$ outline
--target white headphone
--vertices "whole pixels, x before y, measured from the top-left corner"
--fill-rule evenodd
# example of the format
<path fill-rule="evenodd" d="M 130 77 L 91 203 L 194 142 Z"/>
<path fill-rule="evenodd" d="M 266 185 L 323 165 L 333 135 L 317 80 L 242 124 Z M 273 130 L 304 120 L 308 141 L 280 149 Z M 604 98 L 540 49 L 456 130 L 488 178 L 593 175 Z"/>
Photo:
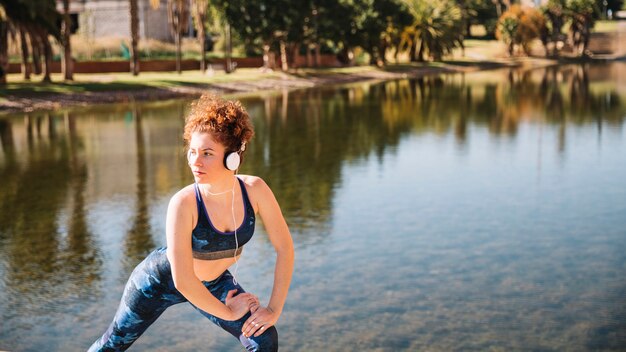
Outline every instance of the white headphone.
<path fill-rule="evenodd" d="M 243 141 L 238 151 L 232 152 L 225 155 L 224 162 L 224 166 L 229 170 L 237 172 L 241 162 L 241 158 L 240 154 L 245 151 L 247 142 Z M 234 254 L 235 264 L 235 269 L 233 275 L 233 283 L 237 286 L 237 275 L 238 265 L 237 254 L 239 247 L 237 235 L 237 226 L 235 216 L 234 206 L 235 190 L 235 186 L 237 182 L 237 178 L 235 175 L 235 179 L 233 184 L 233 188 L 228 192 L 232 192 L 231 212 L 233 221 L 235 242 L 236 246 Z M 189 161 L 190 157 L 189 151 L 187 155 Z M 214 195 L 222 194 L 227 192 L 222 192 Z"/>
<path fill-rule="evenodd" d="M 234 171 L 236 171 L 239 167 L 241 162 L 241 158 L 240 154 L 246 149 L 246 142 L 244 141 L 238 151 L 228 153 L 225 157 L 224 162 L 225 167 L 229 170 Z"/>
<path fill-rule="evenodd" d="M 243 141 L 238 151 L 229 153 L 225 156 L 224 163 L 225 167 L 229 170 L 237 172 L 241 162 L 241 158 L 240 154 L 245 151 L 247 142 Z M 239 247 L 237 235 L 237 225 L 235 217 L 234 205 L 235 191 L 235 185 L 237 181 L 236 175 L 232 190 L 232 195 L 231 212 L 233 221 L 235 242 L 236 246 L 233 258 L 234 258 L 235 262 L 235 269 L 233 275 L 233 284 L 237 286 L 237 275 L 238 267 L 237 252 Z"/>

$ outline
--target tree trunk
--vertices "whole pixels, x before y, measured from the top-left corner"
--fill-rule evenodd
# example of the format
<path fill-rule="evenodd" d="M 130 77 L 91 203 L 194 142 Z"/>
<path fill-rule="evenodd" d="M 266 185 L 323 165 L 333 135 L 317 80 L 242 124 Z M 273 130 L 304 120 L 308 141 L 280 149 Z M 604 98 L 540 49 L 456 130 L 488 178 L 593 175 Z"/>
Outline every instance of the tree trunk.
<path fill-rule="evenodd" d="M 369 46 L 372 48 L 366 52 L 370 55 L 369 61 L 369 65 L 377 65 L 378 59 L 378 54 L 376 49 L 377 48 Z"/>
<path fill-rule="evenodd" d="M 226 44 L 225 63 L 225 72 L 227 73 L 231 73 L 232 71 L 232 40 L 230 24 L 226 24 L 226 39 L 225 46 Z"/>
<path fill-rule="evenodd" d="M 200 23 L 198 27 L 198 35 L 200 42 L 201 53 L 200 68 L 201 72 L 205 72 L 207 64 L 205 50 L 206 52 L 205 32 L 205 28 L 204 19 L 200 18 Z"/>
<path fill-rule="evenodd" d="M 355 59 L 354 54 L 354 50 L 351 49 L 353 48 L 347 48 L 346 51 L 346 56 L 348 59 L 348 65 L 353 66 L 354 66 Z"/>
<path fill-rule="evenodd" d="M 420 41 L 419 46 L 419 50 L 417 54 L 417 61 L 422 62 L 424 62 L 425 61 L 424 56 L 425 46 L 423 41 Z"/>
<path fill-rule="evenodd" d="M 289 55 L 291 59 L 290 62 L 290 66 L 294 69 L 298 67 L 298 62 L 297 62 L 299 54 L 300 44 L 298 43 L 293 43 L 289 46 L 291 46 L 290 55 Z"/>
<path fill-rule="evenodd" d="M 264 44 L 263 47 L 263 67 L 267 69 L 274 69 L 275 65 L 274 58 L 274 56 L 270 49 L 270 45 L 268 44 Z"/>
<path fill-rule="evenodd" d="M 410 61 L 411 62 L 416 62 L 417 60 L 417 54 L 416 56 L 417 50 L 416 45 L 416 41 L 412 41 L 411 44 L 409 51 Z"/>
<path fill-rule="evenodd" d="M 180 74 L 182 73 L 181 66 L 181 32 L 179 29 L 176 33 L 175 37 L 176 53 L 176 71 Z"/>
<path fill-rule="evenodd" d="M 26 36 L 24 29 L 20 27 L 19 31 L 20 33 L 20 39 L 22 59 L 21 70 L 24 76 L 24 80 L 30 80 L 31 71 L 31 67 L 28 61 L 29 59 L 29 51 Z"/>
<path fill-rule="evenodd" d="M 388 40 L 384 39 L 380 41 L 378 48 L 379 56 L 380 60 L 380 64 L 377 65 L 381 67 L 386 65 L 387 64 L 386 55 L 387 49 L 389 46 Z"/>
<path fill-rule="evenodd" d="M 394 61 L 397 65 L 399 61 L 399 53 L 400 49 L 398 45 L 394 47 L 394 53 L 393 58 L 394 56 Z"/>
<path fill-rule="evenodd" d="M 137 0 L 129 0 L 130 21 L 131 43 L 130 53 L 131 55 L 130 68 L 133 75 L 136 76 L 140 73 L 139 61 L 139 53 L 138 49 L 139 35 L 138 10 Z"/>
<path fill-rule="evenodd" d="M 51 73 L 52 57 L 52 48 L 49 40 L 48 35 L 45 30 L 41 30 L 41 38 L 43 43 L 44 59 L 44 65 L 43 74 L 44 76 L 42 80 L 44 82 L 51 82 L 51 76 L 50 78 Z"/>
<path fill-rule="evenodd" d="M 315 45 L 315 66 L 317 67 L 321 66 L 321 62 L 320 45 L 321 44 L 317 43 Z"/>
<path fill-rule="evenodd" d="M 581 56 L 587 56 L 588 52 L 587 51 L 591 34 L 591 29 L 590 20 L 588 20 L 588 21 L 584 23 L 584 28 L 582 41 L 582 45 Z"/>
<path fill-rule="evenodd" d="M 313 65 L 313 58 L 311 53 L 311 49 L 312 49 L 308 43 L 306 45 L 305 43 L 306 49 L 306 66 L 308 67 L 312 67 Z"/>
<path fill-rule="evenodd" d="M 344 65 L 349 66 L 353 66 L 354 62 L 354 54 L 351 48 L 347 46 L 344 46 L 339 52 L 337 55 L 337 59 Z"/>
<path fill-rule="evenodd" d="M 69 14 L 69 0 L 63 0 L 63 20 L 61 28 L 62 38 L 62 42 L 64 51 L 62 63 L 62 69 L 63 75 L 65 80 L 73 80 L 73 64 L 71 52 L 71 20 Z"/>
<path fill-rule="evenodd" d="M 34 74 L 39 75 L 42 73 L 41 52 L 42 45 L 38 35 L 33 29 L 29 33 L 32 51 L 33 66 Z"/>
<path fill-rule="evenodd" d="M 7 81 L 7 77 L 8 65 L 9 62 L 8 57 L 8 22 L 3 20 L 0 17 L 0 85 L 6 85 Z"/>
<path fill-rule="evenodd" d="M 281 67 L 282 71 L 287 71 L 289 67 L 288 64 L 287 55 L 286 44 L 284 40 L 280 40 L 279 45 L 280 43 L 280 51 L 281 63 Z"/>

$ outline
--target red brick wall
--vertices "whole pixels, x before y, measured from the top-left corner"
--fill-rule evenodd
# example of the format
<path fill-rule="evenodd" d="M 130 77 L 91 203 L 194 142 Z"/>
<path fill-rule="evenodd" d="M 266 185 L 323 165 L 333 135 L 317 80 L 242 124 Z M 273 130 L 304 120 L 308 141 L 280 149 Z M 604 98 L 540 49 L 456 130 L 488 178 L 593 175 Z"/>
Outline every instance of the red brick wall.
<path fill-rule="evenodd" d="M 99 73 L 126 72 L 130 72 L 130 63 L 127 61 L 80 61 L 75 62 L 74 73 Z M 176 64 L 174 60 L 148 60 L 144 61 L 140 61 L 140 72 L 152 72 L 175 71 Z M 237 63 L 237 68 L 248 68 L 261 67 L 263 63 L 262 57 L 253 57 L 251 58 L 237 58 L 232 60 Z M 200 64 L 199 60 L 181 60 L 181 66 L 182 70 L 199 70 Z M 321 55 L 322 66 L 337 66 L 338 64 L 335 55 Z M 21 65 L 17 63 L 9 63 L 8 73 L 21 73 Z M 216 66 L 220 69 L 223 69 L 225 60 L 223 59 L 210 59 L 209 63 Z M 61 73 L 61 66 L 60 62 L 53 62 L 51 69 L 53 73 Z M 302 56 L 297 59 L 298 67 L 303 67 L 306 63 L 306 57 Z"/>

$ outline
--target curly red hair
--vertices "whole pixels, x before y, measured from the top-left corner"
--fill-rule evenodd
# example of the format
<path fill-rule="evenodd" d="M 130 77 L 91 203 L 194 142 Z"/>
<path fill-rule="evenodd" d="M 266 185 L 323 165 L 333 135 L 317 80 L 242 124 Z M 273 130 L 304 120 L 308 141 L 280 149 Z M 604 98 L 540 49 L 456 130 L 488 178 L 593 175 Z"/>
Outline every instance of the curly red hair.
<path fill-rule="evenodd" d="M 189 145 L 191 135 L 195 132 L 203 132 L 210 133 L 214 139 L 225 147 L 226 153 L 239 150 L 244 142 L 248 143 L 254 135 L 253 126 L 248 114 L 239 101 L 226 101 L 213 94 L 205 94 L 191 105 L 190 111 L 185 121 L 183 136 L 186 145 Z"/>

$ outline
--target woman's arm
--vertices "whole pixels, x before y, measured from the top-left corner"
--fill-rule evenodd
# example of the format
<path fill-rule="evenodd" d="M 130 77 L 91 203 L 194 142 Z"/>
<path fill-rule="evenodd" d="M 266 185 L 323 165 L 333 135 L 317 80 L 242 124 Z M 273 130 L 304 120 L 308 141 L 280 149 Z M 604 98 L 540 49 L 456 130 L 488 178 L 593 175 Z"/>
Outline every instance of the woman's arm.
<path fill-rule="evenodd" d="M 182 190 L 172 197 L 168 206 L 166 223 L 167 255 L 170 265 L 175 286 L 182 295 L 190 302 L 197 307 L 208 313 L 225 320 L 237 320 L 247 312 L 252 299 L 254 301 L 254 296 L 248 293 L 243 293 L 233 297 L 235 290 L 229 291 L 225 305 L 211 294 L 196 276 L 194 270 L 191 243 L 191 233 L 193 228 L 192 207 L 196 204 L 186 201 Z"/>
<path fill-rule="evenodd" d="M 267 308 L 260 308 L 256 310 L 243 326 L 242 330 L 247 337 L 253 334 L 257 337 L 266 329 L 275 324 L 283 310 L 291 280 L 294 264 L 294 252 L 293 243 L 289 229 L 280 209 L 280 207 L 273 193 L 267 184 L 260 178 L 254 177 L 252 183 L 258 209 L 267 233 L 272 244 L 277 254 L 273 288 L 270 300 Z M 253 322 L 260 324 L 256 327 Z"/>

